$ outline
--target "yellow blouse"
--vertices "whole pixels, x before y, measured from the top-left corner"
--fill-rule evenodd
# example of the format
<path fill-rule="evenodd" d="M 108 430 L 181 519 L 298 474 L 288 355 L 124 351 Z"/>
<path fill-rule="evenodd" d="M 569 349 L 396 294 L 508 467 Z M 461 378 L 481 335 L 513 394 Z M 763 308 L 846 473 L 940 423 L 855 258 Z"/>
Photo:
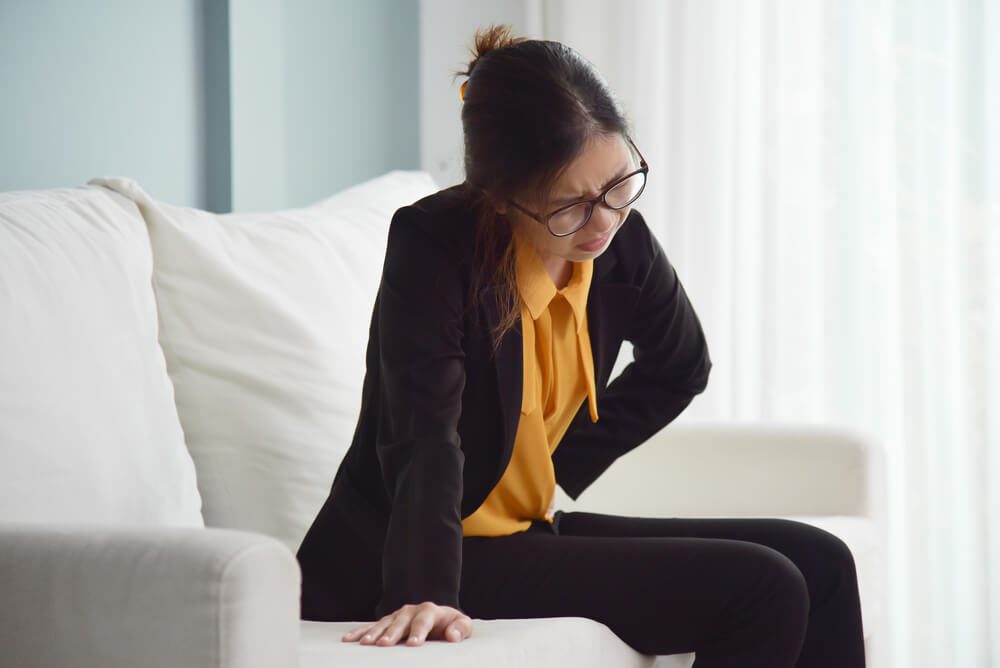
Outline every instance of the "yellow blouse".
<path fill-rule="evenodd" d="M 500 480 L 480 507 L 463 520 L 463 535 L 507 535 L 526 530 L 534 518 L 553 522 L 553 504 L 556 481 L 551 457 L 584 399 L 588 399 L 591 421 L 598 421 L 592 353 L 587 325 L 586 304 L 593 271 L 593 259 L 573 263 L 573 275 L 564 289 L 557 289 L 532 243 L 515 230 L 517 284 L 520 296 L 524 362 L 524 379 L 521 411 L 511 459 Z"/>

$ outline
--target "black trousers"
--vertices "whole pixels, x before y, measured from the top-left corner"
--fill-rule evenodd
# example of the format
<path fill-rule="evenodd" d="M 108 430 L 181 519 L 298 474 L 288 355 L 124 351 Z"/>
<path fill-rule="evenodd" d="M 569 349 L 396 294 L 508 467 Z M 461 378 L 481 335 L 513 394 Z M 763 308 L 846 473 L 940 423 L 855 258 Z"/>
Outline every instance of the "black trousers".
<path fill-rule="evenodd" d="M 696 653 L 694 668 L 861 668 L 865 666 L 861 610 L 854 558 L 840 537 L 806 523 L 777 518 L 650 518 L 556 511 L 554 524 L 536 520 L 527 531 L 500 537 L 464 536 L 459 607 L 473 619 L 581 616 L 604 623 L 627 644 L 644 654 Z M 358 549 L 345 524 L 336 549 L 307 539 L 297 554 L 302 568 L 302 619 L 323 621 L 372 621 L 380 587 L 379 559 Z"/>
<path fill-rule="evenodd" d="M 526 531 L 505 537 L 464 537 L 461 605 L 468 616 L 481 619 L 580 616 L 603 622 L 631 647 L 645 654 L 695 653 L 696 668 L 737 667 L 861 668 L 865 666 L 862 619 L 854 558 L 846 544 L 832 533 L 806 523 L 776 518 L 651 518 L 557 511 L 554 526 L 538 520 Z"/>

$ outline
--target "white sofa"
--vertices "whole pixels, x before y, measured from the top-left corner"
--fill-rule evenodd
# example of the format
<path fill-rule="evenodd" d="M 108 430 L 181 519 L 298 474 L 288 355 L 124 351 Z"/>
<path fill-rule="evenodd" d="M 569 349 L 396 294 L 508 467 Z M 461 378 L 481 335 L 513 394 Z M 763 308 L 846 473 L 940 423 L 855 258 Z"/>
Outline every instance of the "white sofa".
<path fill-rule="evenodd" d="M 364 351 L 389 220 L 394 209 L 439 189 L 424 172 L 393 171 L 304 208 L 279 212 L 219 215 L 156 201 L 130 178 L 99 178 L 81 187 L 0 193 L 0 649 L 0 666 L 243 668 L 247 667 L 420 666 L 691 666 L 695 654 L 654 657 L 635 653 L 604 625 L 584 617 L 475 621 L 473 637 L 460 643 L 430 642 L 420 647 L 373 647 L 339 641 L 356 624 L 299 621 L 300 572 L 293 553 L 323 500 L 354 428 L 364 370 Z M 859 435 L 822 426 L 743 424 L 695 425 L 678 421 L 619 461 L 574 503 L 559 490 L 556 507 L 653 516 L 773 516 L 811 522 L 841 536 L 853 550 L 858 565 L 870 666 L 878 666 L 885 602 L 884 476 L 880 448 Z"/>

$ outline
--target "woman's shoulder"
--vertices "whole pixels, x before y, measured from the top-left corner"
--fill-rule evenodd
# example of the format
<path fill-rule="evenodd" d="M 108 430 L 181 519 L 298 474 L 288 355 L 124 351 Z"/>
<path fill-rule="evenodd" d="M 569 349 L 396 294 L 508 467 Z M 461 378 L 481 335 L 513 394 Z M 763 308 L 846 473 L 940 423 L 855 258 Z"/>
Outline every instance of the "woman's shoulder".
<path fill-rule="evenodd" d="M 461 263 L 470 262 L 473 257 L 477 224 L 475 191 L 466 181 L 427 195 L 399 208 L 394 215 L 390 227 L 389 242 L 400 246 L 400 251 L 417 252 L 430 246 Z M 599 281 L 607 280 L 632 283 L 641 282 L 658 256 L 664 255 L 662 247 L 639 210 L 632 208 L 625 223 L 615 236 L 606 252 L 595 259 L 595 278 Z"/>
<path fill-rule="evenodd" d="M 442 213 L 448 211 L 456 212 L 461 210 L 470 208 L 473 200 L 474 190 L 467 182 L 463 182 L 446 187 L 418 199 L 408 205 L 422 210 L 428 213 Z"/>
<path fill-rule="evenodd" d="M 445 248 L 451 252 L 462 254 L 468 252 L 472 248 L 476 223 L 473 190 L 466 181 L 434 192 L 401 207 L 394 213 L 390 228 L 390 237 L 405 238 L 410 242 L 426 241 Z M 404 230 L 397 229 L 393 235 L 393 229 L 401 226 L 413 234 L 398 234 Z"/>
<path fill-rule="evenodd" d="M 633 208 L 630 212 L 625 225 L 616 237 L 621 237 L 621 251 L 626 255 L 628 260 L 635 261 L 651 261 L 662 252 L 662 247 L 639 210 Z"/>
<path fill-rule="evenodd" d="M 640 285 L 662 249 L 643 216 L 638 209 L 633 208 L 619 230 L 615 235 L 606 251 L 595 259 L 594 276 L 595 280 Z"/>

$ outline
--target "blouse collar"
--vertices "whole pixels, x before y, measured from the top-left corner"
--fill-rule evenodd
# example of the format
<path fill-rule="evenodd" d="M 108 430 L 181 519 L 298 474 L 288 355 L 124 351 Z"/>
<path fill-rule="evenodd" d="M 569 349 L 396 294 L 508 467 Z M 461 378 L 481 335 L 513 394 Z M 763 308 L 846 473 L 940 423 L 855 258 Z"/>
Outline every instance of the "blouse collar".
<path fill-rule="evenodd" d="M 572 262 L 573 272 L 568 284 L 559 290 L 545 268 L 540 256 L 532 243 L 515 229 L 514 237 L 516 249 L 516 278 L 519 291 L 526 304 L 533 319 L 537 320 L 546 309 L 557 293 L 561 293 L 569 303 L 574 314 L 576 330 L 578 334 L 585 322 L 587 297 L 593 274 L 593 258 L 580 262 Z"/>

